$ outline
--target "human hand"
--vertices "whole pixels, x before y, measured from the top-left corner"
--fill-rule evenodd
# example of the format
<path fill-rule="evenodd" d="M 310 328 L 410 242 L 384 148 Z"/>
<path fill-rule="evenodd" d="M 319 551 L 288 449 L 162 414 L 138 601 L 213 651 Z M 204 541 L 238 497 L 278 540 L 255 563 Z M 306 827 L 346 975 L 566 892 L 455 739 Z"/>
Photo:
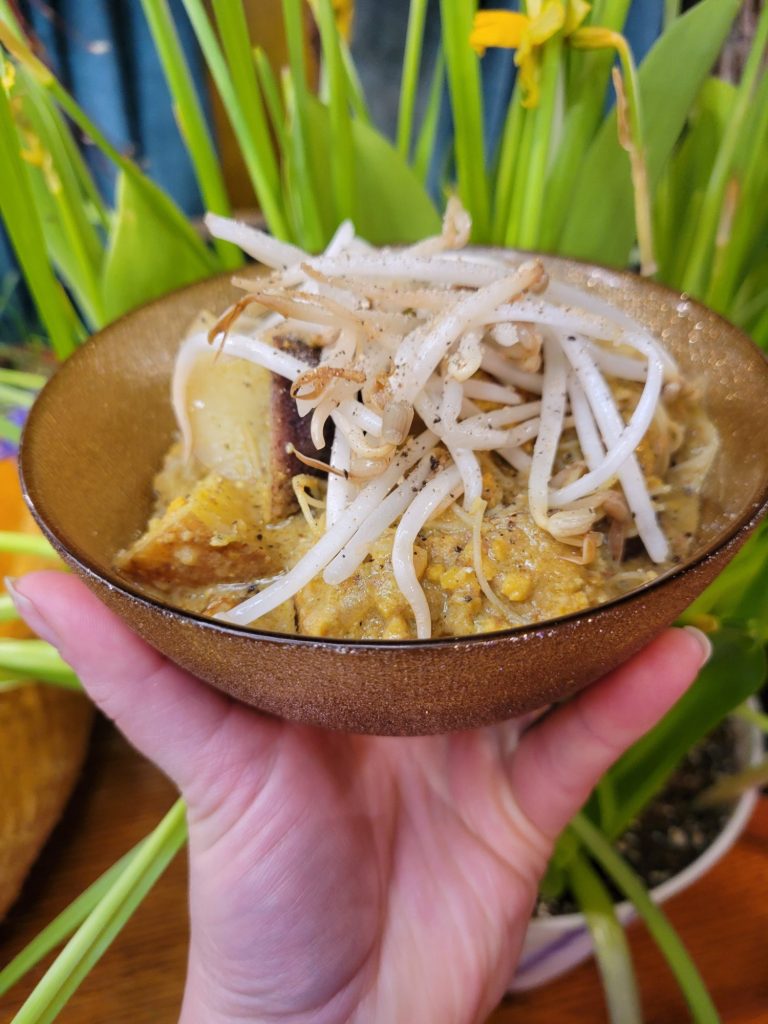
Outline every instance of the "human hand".
<path fill-rule="evenodd" d="M 135 636 L 72 576 L 48 572 L 27 576 L 12 588 L 20 611 L 37 634 L 55 644 L 80 677 L 94 701 L 138 749 L 170 776 L 188 802 L 191 942 L 181 1024 L 387 1022 L 466 1024 L 485 1020 L 511 980 L 539 885 L 555 839 L 610 764 L 666 712 L 692 681 L 707 655 L 705 639 L 683 630 L 669 630 L 630 662 L 541 720 L 519 738 L 519 722 L 469 732 L 422 738 L 386 738 L 336 734 L 264 716 L 218 693 L 169 662 Z"/>

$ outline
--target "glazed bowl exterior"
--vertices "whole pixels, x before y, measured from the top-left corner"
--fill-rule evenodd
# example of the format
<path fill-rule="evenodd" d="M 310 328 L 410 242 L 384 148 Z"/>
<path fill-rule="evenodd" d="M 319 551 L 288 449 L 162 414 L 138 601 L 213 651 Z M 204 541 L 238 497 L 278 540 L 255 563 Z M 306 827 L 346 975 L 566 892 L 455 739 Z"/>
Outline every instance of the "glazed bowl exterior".
<path fill-rule="evenodd" d="M 115 554 L 141 534 L 152 504 L 152 481 L 176 429 L 169 401 L 169 382 L 178 345 L 192 321 L 204 309 L 221 313 L 239 294 L 224 277 L 201 282 L 135 311 L 94 336 L 60 368 L 33 406 L 24 434 L 20 460 L 24 494 L 40 525 L 67 564 L 117 614 L 152 645 L 181 666 L 234 697 L 275 715 L 344 731 L 404 735 L 427 734 L 480 726 L 516 716 L 566 698 L 626 660 L 679 615 L 728 563 L 764 514 L 768 497 L 768 363 L 747 337 L 717 315 L 669 290 L 634 275 L 548 257 L 544 261 L 557 277 L 609 299 L 660 336 L 690 382 L 702 390 L 706 407 L 721 436 L 721 451 L 702 496 L 702 533 L 694 553 L 670 573 L 616 601 L 556 621 L 473 637 L 401 642 L 359 642 L 323 640 L 242 629 L 186 613 L 147 596 L 114 569 Z"/>

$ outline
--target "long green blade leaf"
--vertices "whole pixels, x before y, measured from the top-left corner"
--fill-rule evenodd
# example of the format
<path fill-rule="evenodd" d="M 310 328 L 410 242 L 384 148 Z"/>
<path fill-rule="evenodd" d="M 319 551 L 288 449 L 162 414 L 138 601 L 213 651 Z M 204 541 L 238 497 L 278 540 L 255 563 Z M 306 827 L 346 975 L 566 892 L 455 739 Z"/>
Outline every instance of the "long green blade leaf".
<path fill-rule="evenodd" d="M 142 0 L 143 7 L 171 94 L 178 124 L 193 166 L 206 210 L 225 216 L 230 216 L 230 205 L 219 161 L 207 123 L 180 43 L 167 0 Z M 242 264 L 242 255 L 236 246 L 214 239 L 214 246 L 226 268 L 233 268 Z"/>
<path fill-rule="evenodd" d="M 768 40 L 768 8 L 763 8 L 749 57 L 739 86 L 737 95 L 704 197 L 689 261 L 683 280 L 683 289 L 694 295 L 703 295 L 708 278 L 724 197 L 743 126 L 749 121 L 750 106 L 761 69 Z"/>
<path fill-rule="evenodd" d="M 185 804 L 180 799 L 135 854 L 131 862 L 80 927 L 46 973 L 14 1018 L 11 1024 L 50 1024 L 115 938 L 186 840 Z"/>
<path fill-rule="evenodd" d="M 478 59 L 469 44 L 475 5 L 464 0 L 440 0 L 443 47 L 454 123 L 454 139 L 458 192 L 473 221 L 473 240 L 478 242 L 487 241 L 489 237 L 490 217 L 488 189 L 484 161 L 483 108 Z"/>
<path fill-rule="evenodd" d="M 10 597 L 3 593 L 0 597 L 0 622 L 5 622 L 17 620 L 19 616 L 14 604 Z"/>
<path fill-rule="evenodd" d="M 322 47 L 324 71 L 328 81 L 331 135 L 330 142 L 333 154 L 331 165 L 333 189 L 335 200 L 335 218 L 337 222 L 354 217 L 355 166 L 350 108 L 346 89 L 347 81 L 339 41 L 339 35 L 331 0 L 318 0 L 316 7 Z"/>
<path fill-rule="evenodd" d="M 421 182 L 426 183 L 435 146 L 445 77 L 444 60 L 441 50 L 437 55 L 432 75 L 427 102 L 414 151 L 413 162 L 414 169 Z"/>
<path fill-rule="evenodd" d="M 35 639 L 4 639 L 0 640 L 0 671 L 7 677 L 43 682 L 80 692 L 81 686 L 76 675 L 67 663 L 62 660 L 55 648 L 44 641 Z"/>
<path fill-rule="evenodd" d="M 354 221 L 359 234 L 374 244 L 401 243 L 412 242 L 439 231 L 440 219 L 427 192 L 413 170 L 402 158 L 392 144 L 375 129 L 356 118 L 352 123 L 352 132 L 356 170 L 354 204 Z M 330 131 L 330 116 L 327 108 L 313 96 L 307 106 L 307 119 L 310 136 L 320 146 L 323 139 L 327 139 Z M 331 169 L 326 165 L 319 184 L 327 183 L 326 193 L 330 188 Z M 376 203 L 369 202 L 371 194 L 377 197 Z"/>
<path fill-rule="evenodd" d="M 398 114 L 396 143 L 398 151 L 403 159 L 408 160 L 410 156 L 413 131 L 413 122 L 423 45 L 424 32 L 427 10 L 427 0 L 411 0 L 409 14 L 401 81 Z"/>
<path fill-rule="evenodd" d="M 14 123 L 10 101 L 4 87 L 0 86 L 0 165 L 3 169 L 3 184 L 0 190 L 0 213 L 38 311 L 58 358 L 64 359 L 75 349 L 79 335 L 77 317 L 55 275 L 47 254 L 44 231 L 35 201 L 28 170 L 20 154 L 20 144 Z M 8 64 L 0 52 L 0 76 L 5 77 Z"/>
<path fill-rule="evenodd" d="M 292 191 L 293 208 L 298 218 L 299 243 L 310 251 L 319 251 L 335 225 L 327 222 L 324 226 L 321 214 L 323 191 L 319 184 L 316 162 L 323 152 L 310 142 L 309 107 L 311 98 L 307 84 L 307 73 L 305 56 L 302 6 L 300 0 L 282 0 L 283 15 L 290 65 L 290 169 L 289 180 Z"/>
<path fill-rule="evenodd" d="M 152 207 L 157 218 L 166 222 L 168 229 L 176 233 L 179 244 L 184 244 L 191 252 L 191 256 L 207 263 L 211 274 L 220 268 L 213 254 L 203 243 L 186 217 L 166 193 L 140 171 L 137 165 L 117 150 L 67 91 L 25 44 L 14 37 L 5 24 L 0 21 L 0 41 L 53 98 L 58 105 L 83 133 L 87 135 L 104 155 L 131 180 L 135 190 L 142 193 L 143 203 L 148 207 Z"/>
<path fill-rule="evenodd" d="M 660 908 L 653 903 L 641 881 L 621 857 L 617 854 L 603 834 L 583 815 L 577 815 L 568 828 L 575 834 L 602 869 L 633 904 L 644 921 L 674 975 L 691 1011 L 695 1024 L 720 1024 L 719 1015 L 700 975 L 679 937 Z"/>
<path fill-rule="evenodd" d="M 689 111 L 729 32 L 742 0 L 703 0 L 674 22 L 649 53 L 638 71 L 639 90 L 645 117 L 648 174 L 651 190 L 655 189 L 674 145 L 682 131 Z M 581 164 L 581 170 L 570 197 L 570 211 L 557 249 L 564 254 L 617 266 L 626 266 L 635 235 L 631 181 L 626 157 L 617 140 L 615 110 L 606 119 Z M 684 58 L 684 74 L 680 63 Z"/>
<path fill-rule="evenodd" d="M 47 540 L 39 535 L 14 532 L 10 531 L 0 531 L 0 552 L 22 555 L 33 555 L 58 561 L 58 556 Z"/>
<path fill-rule="evenodd" d="M 617 917 L 613 902 L 606 887 L 584 856 L 576 855 L 569 865 L 568 876 L 571 890 L 586 920 L 592 939 L 611 1024 L 643 1024 L 640 1000 L 629 946 L 624 929 Z"/>
<path fill-rule="evenodd" d="M 108 893 L 117 880 L 131 863 L 143 842 L 126 854 L 77 897 L 69 906 L 52 920 L 29 944 L 0 971 L 0 997 L 9 990 L 50 952 L 69 938 Z"/>

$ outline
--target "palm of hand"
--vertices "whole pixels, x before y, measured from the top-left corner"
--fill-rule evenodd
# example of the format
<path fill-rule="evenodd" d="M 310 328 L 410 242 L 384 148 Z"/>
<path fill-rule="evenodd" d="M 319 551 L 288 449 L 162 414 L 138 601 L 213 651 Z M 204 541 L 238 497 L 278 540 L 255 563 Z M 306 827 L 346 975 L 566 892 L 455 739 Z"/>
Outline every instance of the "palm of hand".
<path fill-rule="evenodd" d="M 244 1012 L 253 998 L 263 1019 L 320 1020 L 484 1020 L 509 979 L 551 843 L 522 816 L 511 791 L 508 749 L 517 734 L 514 726 L 415 740 L 339 736 L 267 721 L 242 708 L 234 708 L 215 739 L 222 757 L 209 759 L 211 775 L 196 779 L 190 793 L 193 947 L 199 965 L 226 964 L 224 976 L 210 977 L 212 989 L 240 993 L 229 1013 Z M 205 933 L 195 936 L 195 918 L 205 921 Z"/>
<path fill-rule="evenodd" d="M 515 748 L 515 723 L 446 737 L 396 739 L 343 736 L 269 719 L 237 704 L 167 662 L 132 633 L 70 575 L 41 572 L 25 578 L 13 593 L 30 627 L 57 646 L 98 705 L 135 745 L 177 783 L 189 807 L 192 941 L 182 1024 L 366 1022 L 465 1024 L 482 1021 L 508 984 L 551 844 L 615 758 L 660 718 L 691 682 L 707 654 L 700 638 L 670 629 L 638 656 L 527 731 Z"/>

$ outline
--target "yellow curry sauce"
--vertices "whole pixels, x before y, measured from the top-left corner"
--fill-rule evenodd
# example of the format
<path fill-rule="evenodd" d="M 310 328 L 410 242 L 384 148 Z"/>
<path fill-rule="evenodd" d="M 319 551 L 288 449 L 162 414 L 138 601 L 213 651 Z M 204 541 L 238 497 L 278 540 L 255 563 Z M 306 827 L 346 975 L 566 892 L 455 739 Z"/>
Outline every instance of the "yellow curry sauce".
<path fill-rule="evenodd" d="M 494 454 L 481 454 L 486 511 L 480 529 L 482 569 L 496 599 L 493 603 L 482 589 L 473 555 L 473 523 L 455 506 L 433 518 L 420 531 L 413 557 L 431 610 L 433 636 L 464 636 L 549 620 L 604 603 L 654 579 L 686 556 L 698 526 L 699 488 L 713 458 L 718 440 L 695 395 L 685 389 L 661 403 L 650 430 L 636 452 L 671 550 L 669 562 L 654 566 L 641 547 L 631 521 L 620 523 L 607 516 L 595 526 L 601 541 L 585 559 L 578 548 L 562 543 L 537 526 L 529 513 L 525 479 Z M 144 535 L 117 559 L 120 571 L 147 592 L 185 610 L 211 616 L 229 609 L 292 567 L 323 533 L 322 509 L 314 523 L 299 511 L 269 523 L 265 510 L 274 505 L 269 478 L 230 480 L 184 459 L 176 443 L 155 480 L 155 512 Z M 415 637 L 413 613 L 394 579 L 390 559 L 394 527 L 383 533 L 357 571 L 345 582 L 329 586 L 318 576 L 289 601 L 256 621 L 253 628 L 341 639 L 407 639 Z M 624 417 L 629 417 L 641 391 L 639 384 L 611 381 L 611 388 Z M 565 430 L 555 470 L 566 474 L 580 457 L 574 430 Z M 317 479 L 313 489 L 322 496 L 324 483 Z"/>

